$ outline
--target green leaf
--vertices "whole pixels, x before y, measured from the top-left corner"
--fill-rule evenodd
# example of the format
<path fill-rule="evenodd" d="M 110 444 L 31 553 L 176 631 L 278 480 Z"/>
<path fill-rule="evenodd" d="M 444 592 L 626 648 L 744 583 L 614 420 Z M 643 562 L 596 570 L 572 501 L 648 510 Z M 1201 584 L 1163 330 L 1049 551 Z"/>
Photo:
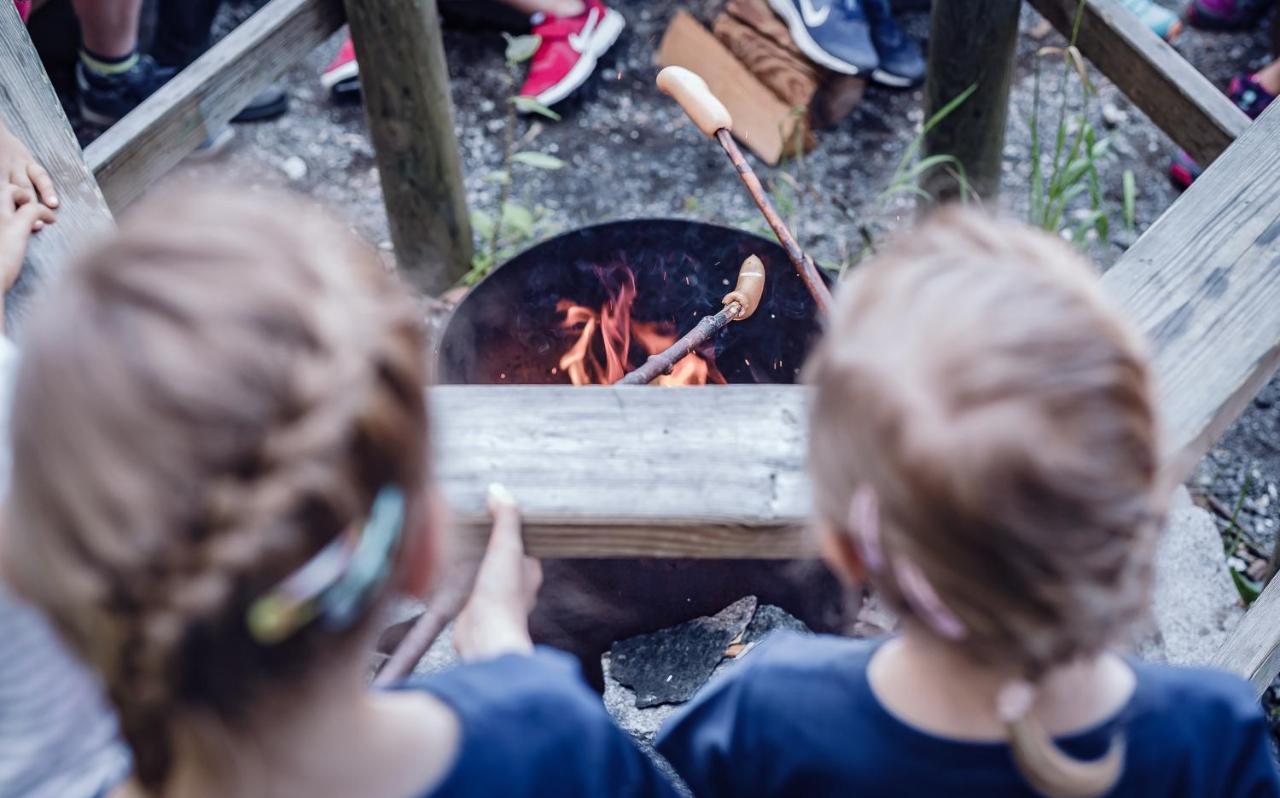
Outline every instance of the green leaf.
<path fill-rule="evenodd" d="M 1130 232 L 1134 231 L 1136 224 L 1136 200 L 1137 194 L 1135 173 L 1128 168 L 1123 174 L 1123 203 L 1125 223 Z"/>
<path fill-rule="evenodd" d="M 470 215 L 471 223 L 474 233 L 482 239 L 488 239 L 492 237 L 494 231 L 495 221 L 493 217 L 485 211 L 477 209 L 473 209 Z"/>
<path fill-rule="evenodd" d="M 1232 579 L 1239 594 L 1246 606 L 1252 605 L 1252 603 L 1258 599 L 1263 589 L 1263 585 L 1251 579 L 1243 573 L 1232 568 L 1229 568 Z"/>
<path fill-rule="evenodd" d="M 561 121 L 562 117 L 557 113 L 533 98 L 516 96 L 509 99 L 521 113 L 531 113 L 540 115 L 554 121 Z"/>
<path fill-rule="evenodd" d="M 1108 152 L 1110 147 L 1110 139 L 1103 139 L 1091 145 L 1089 153 L 1089 158 L 1096 162 L 1102 160 Z"/>
<path fill-rule="evenodd" d="M 512 36 L 504 33 L 507 43 L 505 56 L 508 64 L 514 67 L 531 59 L 542 44 L 541 36 L 536 35 Z"/>
<path fill-rule="evenodd" d="M 528 237 L 532 235 L 535 221 L 532 212 L 523 206 L 513 202 L 509 202 L 503 205 L 502 220 L 503 226 L 512 230 L 522 237 Z"/>
<path fill-rule="evenodd" d="M 567 166 L 566 162 L 545 153 L 530 151 L 516 152 L 512 157 L 512 161 L 536 168 L 551 171 L 559 170 Z"/>
<path fill-rule="evenodd" d="M 1091 212 L 1077 225 L 1072 234 L 1072 240 L 1078 243 L 1083 241 L 1089 229 L 1096 228 L 1099 223 L 1107 218 L 1104 211 L 1100 210 L 1096 210 Z"/>
<path fill-rule="evenodd" d="M 496 170 L 486 175 L 485 180 L 499 185 L 510 185 L 512 181 L 510 174 L 504 170 Z"/>

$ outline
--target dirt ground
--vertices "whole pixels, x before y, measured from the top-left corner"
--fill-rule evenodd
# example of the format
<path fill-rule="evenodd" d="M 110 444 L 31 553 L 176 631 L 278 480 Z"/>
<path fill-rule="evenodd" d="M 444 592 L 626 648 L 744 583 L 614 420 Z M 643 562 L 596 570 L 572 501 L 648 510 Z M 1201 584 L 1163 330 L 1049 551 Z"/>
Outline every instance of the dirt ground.
<path fill-rule="evenodd" d="M 562 108 L 562 123 L 521 121 L 522 147 L 554 154 L 570 165 L 558 173 L 524 169 L 517 174 L 513 197 L 538 212 L 540 235 L 606 220 L 639 217 L 685 217 L 759 229 L 759 219 L 722 155 L 687 123 L 678 109 L 654 88 L 653 53 L 678 3 L 674 0 L 614 0 L 629 28 L 586 89 Z M 178 175 L 258 186 L 289 186 L 328 205 L 387 253 L 391 250 L 374 161 L 360 107 L 333 105 L 316 80 L 339 44 L 336 38 L 283 76 L 293 98 L 293 111 L 280 121 L 239 127 L 236 142 L 213 162 L 185 164 Z M 822 133 L 820 147 L 803 161 L 761 171 L 796 199 L 787 203 L 799 237 L 826 266 L 838 266 L 860 251 L 859 223 L 889 233 L 912 218 L 913 198 L 876 202 L 923 119 L 921 92 L 871 88 L 857 111 L 834 131 Z M 1273 382 L 1207 457 L 1192 481 L 1193 492 L 1219 513 L 1222 529 L 1246 555 L 1238 565 L 1251 566 L 1274 546 L 1280 509 L 1280 382 Z M 1102 166 L 1102 182 L 1112 214 L 1111 240 L 1091 243 L 1091 253 L 1105 265 L 1111 262 L 1178 197 L 1166 177 L 1171 141 L 1104 78 L 1094 74 L 1098 95 L 1085 111 L 1112 142 Z M 495 32 L 449 31 L 446 35 L 459 140 L 464 160 L 468 198 L 473 207 L 493 209 L 498 187 L 485 177 L 499 166 L 505 97 L 509 94 L 501 37 Z M 1062 63 L 1037 56 L 1038 48 L 1064 43 L 1029 10 L 1025 11 L 1005 154 L 1006 187 L 1000 204 L 1012 216 L 1026 215 L 1034 70 L 1041 60 L 1045 96 L 1056 96 Z M 1219 87 L 1241 70 L 1268 62 L 1268 40 L 1262 29 L 1249 34 L 1209 34 L 1189 30 L 1176 47 Z M 1121 174 L 1133 170 L 1138 190 L 1133 233 L 1121 221 Z M 231 2 L 221 23 L 224 30 L 251 13 L 259 0 Z M 910 13 L 903 18 L 912 35 L 927 36 L 927 13 Z M 1049 126 L 1057 113 L 1045 109 Z"/>

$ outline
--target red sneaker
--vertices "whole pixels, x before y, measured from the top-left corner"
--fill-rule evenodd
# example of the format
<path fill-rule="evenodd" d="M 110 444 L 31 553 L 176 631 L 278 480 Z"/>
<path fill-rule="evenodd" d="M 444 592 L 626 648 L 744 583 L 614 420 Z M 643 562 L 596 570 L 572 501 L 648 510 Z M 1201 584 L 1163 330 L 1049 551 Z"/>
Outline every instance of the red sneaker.
<path fill-rule="evenodd" d="M 333 93 L 343 93 L 345 89 L 352 88 L 354 83 L 358 81 L 359 69 L 352 39 L 348 34 L 331 64 L 325 69 L 321 76 L 321 82 L 325 89 Z"/>
<path fill-rule="evenodd" d="M 556 17 L 548 15 L 534 25 L 533 33 L 542 37 L 541 45 L 533 57 L 526 82 L 521 91 L 521 96 L 533 98 L 545 106 L 551 106 L 563 100 L 587 81 L 593 72 L 600 57 L 612 47 L 625 27 L 625 19 L 617 12 L 609 9 L 599 0 L 585 0 L 585 11 L 576 17 Z"/>

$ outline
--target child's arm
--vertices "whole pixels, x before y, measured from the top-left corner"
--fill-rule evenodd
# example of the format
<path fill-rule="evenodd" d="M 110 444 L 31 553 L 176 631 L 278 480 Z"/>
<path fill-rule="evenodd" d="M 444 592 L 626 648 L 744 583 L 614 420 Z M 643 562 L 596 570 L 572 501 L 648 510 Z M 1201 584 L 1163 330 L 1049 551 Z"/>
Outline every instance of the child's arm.
<path fill-rule="evenodd" d="M 24 190 L 19 204 L 36 200 L 43 202 L 49 208 L 58 208 L 59 202 L 50 175 L 34 158 L 25 144 L 15 136 L 0 119 L 0 182 Z"/>
<path fill-rule="evenodd" d="M 491 485 L 488 504 L 495 520 L 491 536 L 470 598 L 455 622 L 454 633 L 455 646 L 463 659 L 469 661 L 492 658 L 506 654 L 527 654 L 534 650 L 527 623 L 541 582 L 541 567 L 538 561 L 525 555 L 519 511 L 513 497 L 501 485 Z"/>

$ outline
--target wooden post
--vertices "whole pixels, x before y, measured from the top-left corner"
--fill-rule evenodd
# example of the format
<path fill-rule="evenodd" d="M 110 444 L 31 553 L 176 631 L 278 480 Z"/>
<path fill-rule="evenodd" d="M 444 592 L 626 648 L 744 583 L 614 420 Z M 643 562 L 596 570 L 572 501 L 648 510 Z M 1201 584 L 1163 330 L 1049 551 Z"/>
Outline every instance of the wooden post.
<path fill-rule="evenodd" d="M 428 293 L 438 293 L 448 288 L 469 270 L 473 247 L 460 154 L 454 131 L 448 72 L 435 0 L 344 0 L 361 70 L 361 81 L 370 136 L 376 152 L 391 235 L 400 267 L 414 284 Z"/>
<path fill-rule="evenodd" d="M 0 119 L 30 150 L 32 154 L 50 173 L 60 202 L 57 223 L 34 235 L 28 248 L 27 259 L 18 283 L 10 297 L 7 319 L 11 334 L 20 325 L 22 309 L 28 297 L 98 236 L 113 226 L 112 216 L 93 176 L 84 162 L 80 147 L 27 32 L 11 2 L 0 2 Z"/>
<path fill-rule="evenodd" d="M 926 120 L 973 85 L 974 93 L 925 136 L 924 155 L 953 155 L 963 168 L 970 188 L 985 200 L 993 200 L 999 192 L 1006 121 L 1022 0 L 934 0 L 932 15 L 926 91 Z M 962 188 L 950 170 L 937 167 L 924 176 L 922 187 L 939 203 L 959 197 Z"/>

